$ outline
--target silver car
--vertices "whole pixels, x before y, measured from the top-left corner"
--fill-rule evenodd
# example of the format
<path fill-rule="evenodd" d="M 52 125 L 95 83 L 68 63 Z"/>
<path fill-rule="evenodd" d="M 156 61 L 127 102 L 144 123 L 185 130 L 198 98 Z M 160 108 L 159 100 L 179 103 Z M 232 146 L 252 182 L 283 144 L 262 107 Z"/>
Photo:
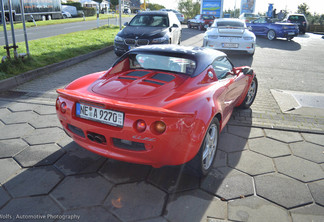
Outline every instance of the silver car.
<path fill-rule="evenodd" d="M 161 11 L 170 11 L 175 13 L 177 17 L 180 22 L 180 23 L 184 23 L 184 15 L 178 11 L 173 9 L 161 9 Z"/>
<path fill-rule="evenodd" d="M 204 33 L 203 47 L 207 47 L 219 50 L 230 51 L 242 51 L 246 52 L 250 55 L 254 55 L 256 42 L 256 37 L 254 33 L 248 30 L 246 24 L 243 20 L 237 19 L 215 19 L 213 25 Z"/>

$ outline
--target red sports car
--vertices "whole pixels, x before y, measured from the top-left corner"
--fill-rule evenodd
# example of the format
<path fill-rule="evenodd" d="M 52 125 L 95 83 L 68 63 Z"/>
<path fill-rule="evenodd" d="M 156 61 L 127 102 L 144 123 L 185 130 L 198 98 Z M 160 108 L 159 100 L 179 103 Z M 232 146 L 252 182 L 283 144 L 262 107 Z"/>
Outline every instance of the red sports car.
<path fill-rule="evenodd" d="M 66 132 L 81 146 L 91 151 L 106 157 L 123 161 L 160 167 L 167 165 L 180 165 L 188 162 L 192 169 L 201 175 L 206 175 L 210 169 L 214 161 L 218 143 L 219 134 L 229 120 L 234 108 L 239 107 L 247 108 L 251 106 L 256 95 L 258 83 L 254 72 L 250 67 L 239 67 L 235 68 L 224 53 L 213 49 L 188 47 L 172 45 L 154 45 L 140 47 L 129 51 L 117 60 L 109 70 L 84 76 L 74 81 L 63 89 L 58 89 L 58 97 L 56 103 L 57 115 Z"/>

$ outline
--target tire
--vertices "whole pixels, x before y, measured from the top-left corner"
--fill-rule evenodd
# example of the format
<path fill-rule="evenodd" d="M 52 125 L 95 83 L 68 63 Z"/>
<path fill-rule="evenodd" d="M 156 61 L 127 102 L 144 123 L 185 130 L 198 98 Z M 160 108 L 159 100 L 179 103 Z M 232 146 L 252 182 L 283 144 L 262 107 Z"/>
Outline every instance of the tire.
<path fill-rule="evenodd" d="M 220 125 L 218 119 L 214 117 L 209 126 L 207 130 L 202 144 L 196 156 L 190 161 L 187 164 L 188 167 L 193 174 L 200 177 L 205 176 L 209 173 L 212 168 L 216 155 L 216 153 L 218 145 L 220 132 Z"/>
<path fill-rule="evenodd" d="M 176 44 L 180 45 L 181 43 L 181 36 L 180 34 L 178 41 L 178 43 Z"/>
<path fill-rule="evenodd" d="M 123 52 L 117 51 L 115 51 L 116 56 L 118 56 L 119 57 L 123 55 Z"/>
<path fill-rule="evenodd" d="M 190 23 L 188 21 L 188 25 L 187 23 L 189 29 L 192 27 Z"/>
<path fill-rule="evenodd" d="M 64 13 L 63 18 L 64 19 L 68 18 L 67 17 Z"/>
<path fill-rule="evenodd" d="M 244 109 L 248 109 L 252 104 L 253 103 L 257 93 L 258 86 L 258 82 L 256 77 L 255 75 L 252 81 L 246 96 L 244 99 L 244 100 L 240 106 L 239 107 Z"/>
<path fill-rule="evenodd" d="M 269 30 L 267 34 L 267 38 L 268 40 L 272 40 L 276 39 L 276 34 L 274 30 Z"/>

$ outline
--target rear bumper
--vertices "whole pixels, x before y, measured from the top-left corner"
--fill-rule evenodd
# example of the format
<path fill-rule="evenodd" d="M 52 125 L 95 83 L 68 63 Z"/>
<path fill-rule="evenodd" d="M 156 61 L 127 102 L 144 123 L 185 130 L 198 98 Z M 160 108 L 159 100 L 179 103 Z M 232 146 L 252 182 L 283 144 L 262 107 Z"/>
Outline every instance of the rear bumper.
<path fill-rule="evenodd" d="M 125 111 L 124 124 L 123 128 L 108 125 L 90 120 L 80 118 L 75 115 L 75 105 L 76 101 L 59 96 L 60 103 L 66 102 L 66 111 L 64 114 L 57 108 L 57 116 L 64 129 L 73 139 L 77 143 L 81 146 L 90 151 L 106 157 L 122 161 L 140 164 L 150 165 L 154 167 L 161 167 L 167 165 L 179 165 L 187 162 L 195 156 L 199 149 L 204 135 L 198 135 L 192 136 L 193 130 L 191 126 L 194 119 L 191 117 L 186 118 L 168 117 L 161 117 L 154 115 L 144 115 L 139 112 L 127 113 Z M 152 129 L 152 124 L 156 121 L 163 121 L 167 127 L 165 132 L 158 136 Z M 135 122 L 140 119 L 147 123 L 147 129 L 143 132 L 139 132 L 134 128 Z M 102 137 L 99 141 L 93 138 L 96 136 Z"/>
<path fill-rule="evenodd" d="M 246 52 L 250 54 L 253 54 L 255 50 L 255 43 L 254 41 L 236 42 L 234 43 L 237 44 L 238 44 L 238 47 L 224 47 L 224 44 L 229 43 L 233 43 L 233 42 L 220 41 L 206 40 L 204 38 L 203 46 L 219 50 L 238 51 L 242 51 Z"/>

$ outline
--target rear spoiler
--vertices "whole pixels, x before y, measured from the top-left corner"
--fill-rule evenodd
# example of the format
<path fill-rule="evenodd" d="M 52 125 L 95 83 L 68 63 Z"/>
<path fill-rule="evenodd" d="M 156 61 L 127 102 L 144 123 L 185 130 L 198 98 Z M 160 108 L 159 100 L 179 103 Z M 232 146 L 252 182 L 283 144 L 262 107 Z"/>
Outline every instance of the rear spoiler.
<path fill-rule="evenodd" d="M 109 109 L 114 109 L 119 110 L 130 113 L 139 112 L 144 115 L 157 116 L 182 118 L 187 117 L 194 117 L 195 113 L 189 113 L 179 112 L 167 109 L 160 107 L 156 107 L 145 105 L 130 103 L 107 98 L 103 98 L 94 94 L 89 93 L 85 94 L 86 93 L 79 92 L 72 90 L 60 89 L 56 89 L 57 93 L 64 98 L 70 99 L 74 101 L 89 101 L 89 103 L 94 103 L 92 102 L 98 103 L 104 105 L 109 105 Z"/>

